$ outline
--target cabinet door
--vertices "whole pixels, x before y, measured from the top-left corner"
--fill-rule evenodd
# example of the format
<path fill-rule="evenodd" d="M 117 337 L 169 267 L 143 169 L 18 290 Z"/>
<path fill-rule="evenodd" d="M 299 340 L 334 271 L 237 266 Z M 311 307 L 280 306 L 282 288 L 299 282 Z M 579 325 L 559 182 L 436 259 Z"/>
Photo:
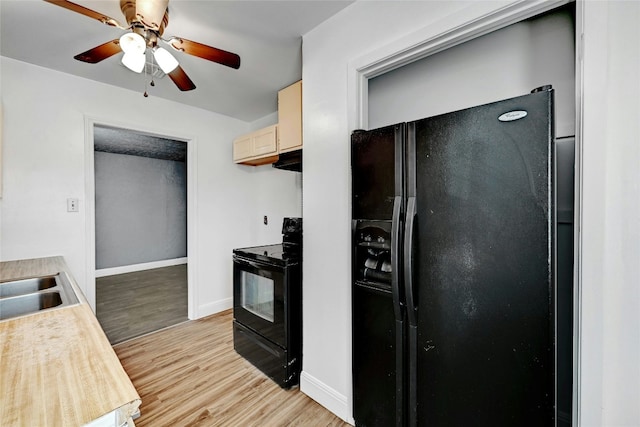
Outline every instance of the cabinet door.
<path fill-rule="evenodd" d="M 259 130 L 252 134 L 253 144 L 253 151 L 252 156 L 259 156 L 263 155 L 277 152 L 277 141 L 276 137 L 277 131 L 277 126 L 275 125 Z"/>
<path fill-rule="evenodd" d="M 253 148 L 251 134 L 241 136 L 233 141 L 233 160 L 236 161 L 248 158 L 252 156 Z"/>
<path fill-rule="evenodd" d="M 302 147 L 302 81 L 298 81 L 292 85 L 285 88 L 278 92 L 278 122 L 279 130 L 278 134 L 279 150 L 281 152 L 291 151 Z"/>

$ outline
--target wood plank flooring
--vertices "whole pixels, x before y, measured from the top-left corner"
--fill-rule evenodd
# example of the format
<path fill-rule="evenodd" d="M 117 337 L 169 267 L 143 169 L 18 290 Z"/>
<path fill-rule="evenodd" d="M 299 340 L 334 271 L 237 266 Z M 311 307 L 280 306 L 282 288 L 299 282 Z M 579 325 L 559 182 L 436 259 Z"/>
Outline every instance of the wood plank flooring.
<path fill-rule="evenodd" d="M 113 344 L 189 320 L 187 314 L 187 264 L 147 270 L 143 271 L 96 278 L 96 316 L 111 343 Z"/>
<path fill-rule="evenodd" d="M 295 388 L 285 391 L 234 351 L 232 333 L 232 309 L 206 318 L 188 322 L 113 346 L 142 399 L 141 416 L 135 422 L 137 427 L 183 426 L 187 427 L 222 426 L 345 426 L 349 425 Z"/>

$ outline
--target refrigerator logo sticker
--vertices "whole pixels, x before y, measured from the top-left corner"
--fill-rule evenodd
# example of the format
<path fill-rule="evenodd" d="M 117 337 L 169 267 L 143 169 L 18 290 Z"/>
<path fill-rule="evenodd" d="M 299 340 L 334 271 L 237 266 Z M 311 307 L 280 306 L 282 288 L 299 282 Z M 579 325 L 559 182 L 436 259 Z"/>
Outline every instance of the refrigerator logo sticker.
<path fill-rule="evenodd" d="M 512 111 L 505 113 L 498 117 L 498 120 L 504 122 L 514 121 L 520 119 L 521 119 L 527 116 L 527 111 L 518 110 L 516 111 Z"/>

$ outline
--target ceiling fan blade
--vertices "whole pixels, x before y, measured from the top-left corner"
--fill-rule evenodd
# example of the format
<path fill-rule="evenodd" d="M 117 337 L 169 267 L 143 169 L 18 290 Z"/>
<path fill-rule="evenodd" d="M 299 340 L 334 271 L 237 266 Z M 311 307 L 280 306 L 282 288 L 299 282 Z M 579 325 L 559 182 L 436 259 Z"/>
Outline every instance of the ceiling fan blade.
<path fill-rule="evenodd" d="M 240 68 L 240 57 L 236 54 L 182 38 L 174 37 L 168 40 L 168 42 L 174 49 L 214 62 L 236 69 Z"/>
<path fill-rule="evenodd" d="M 63 0 L 44 0 L 44 1 L 67 9 L 97 20 L 107 25 L 117 27 L 122 29 L 126 29 L 127 27 L 122 26 L 118 21 L 101 13 L 97 12 L 75 3 L 69 1 Z"/>
<path fill-rule="evenodd" d="M 120 45 L 119 40 L 115 39 L 98 46 L 79 54 L 73 57 L 75 59 L 84 62 L 95 64 L 118 53 L 122 51 Z"/>
<path fill-rule="evenodd" d="M 195 89 L 196 87 L 195 85 L 184 71 L 181 66 L 178 65 L 175 69 L 168 74 L 171 79 L 181 91 L 187 91 Z"/>

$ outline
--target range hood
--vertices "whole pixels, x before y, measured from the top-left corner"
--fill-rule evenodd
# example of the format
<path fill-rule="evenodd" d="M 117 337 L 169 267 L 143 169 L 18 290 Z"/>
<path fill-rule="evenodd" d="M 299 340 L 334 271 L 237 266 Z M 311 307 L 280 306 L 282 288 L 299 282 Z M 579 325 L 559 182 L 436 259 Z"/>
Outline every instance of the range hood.
<path fill-rule="evenodd" d="M 279 160 L 271 165 L 275 168 L 298 172 L 302 172 L 302 149 L 294 151 L 279 154 Z"/>

